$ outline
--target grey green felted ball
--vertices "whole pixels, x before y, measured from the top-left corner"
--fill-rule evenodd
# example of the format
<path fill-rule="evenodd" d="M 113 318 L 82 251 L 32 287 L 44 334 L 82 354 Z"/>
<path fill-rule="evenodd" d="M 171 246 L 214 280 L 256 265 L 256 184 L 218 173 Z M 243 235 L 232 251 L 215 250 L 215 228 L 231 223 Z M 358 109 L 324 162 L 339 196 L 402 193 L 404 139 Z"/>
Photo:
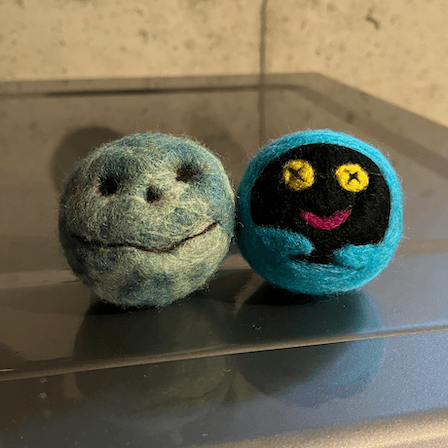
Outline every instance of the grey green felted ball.
<path fill-rule="evenodd" d="M 234 195 L 228 178 L 220 160 L 203 146 L 193 140 L 157 133 L 142 133 L 132 135 L 103 145 L 78 163 L 66 178 L 59 210 L 59 237 L 67 259 L 75 274 L 103 300 L 123 306 L 165 306 L 203 286 L 215 272 L 228 251 L 234 228 Z"/>

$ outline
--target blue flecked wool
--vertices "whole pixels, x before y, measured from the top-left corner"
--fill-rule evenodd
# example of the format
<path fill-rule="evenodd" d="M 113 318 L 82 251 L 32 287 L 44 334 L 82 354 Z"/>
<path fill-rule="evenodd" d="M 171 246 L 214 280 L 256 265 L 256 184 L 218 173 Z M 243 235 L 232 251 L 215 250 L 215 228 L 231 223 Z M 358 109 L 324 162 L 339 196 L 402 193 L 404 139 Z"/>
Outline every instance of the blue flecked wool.
<path fill-rule="evenodd" d="M 402 228 L 402 197 L 401 188 L 394 170 L 382 153 L 371 145 L 349 135 L 328 130 L 317 130 L 292 133 L 279 138 L 260 150 L 250 162 L 240 184 L 237 194 L 237 220 L 238 224 L 237 241 L 243 255 L 253 269 L 272 284 L 296 293 L 303 293 L 313 295 L 325 295 L 359 288 L 379 274 L 388 264 L 392 258 L 401 238 Z M 299 259 L 291 260 L 291 255 L 310 254 L 313 249 L 313 243 L 302 234 L 272 226 L 257 226 L 252 219 L 250 204 L 253 185 L 269 162 L 295 148 L 314 144 L 329 144 L 351 149 L 370 159 L 377 165 L 390 191 L 390 213 L 387 229 L 381 241 L 375 244 L 364 244 L 360 245 L 348 244 L 334 252 L 331 264 L 312 263 Z"/>
<path fill-rule="evenodd" d="M 103 300 L 122 306 L 164 306 L 191 293 L 205 284 L 227 254 L 234 227 L 234 196 L 229 180 L 219 159 L 200 144 L 189 139 L 149 132 L 130 136 L 103 145 L 78 163 L 66 179 L 59 209 L 59 236 L 67 259 L 75 274 Z"/>

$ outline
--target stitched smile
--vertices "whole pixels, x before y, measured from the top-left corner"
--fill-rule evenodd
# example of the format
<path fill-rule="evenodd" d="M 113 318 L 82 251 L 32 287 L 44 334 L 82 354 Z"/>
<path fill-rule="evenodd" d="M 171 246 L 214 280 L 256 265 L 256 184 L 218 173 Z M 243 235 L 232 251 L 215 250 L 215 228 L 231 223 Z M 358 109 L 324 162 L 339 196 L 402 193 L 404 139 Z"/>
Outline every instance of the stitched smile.
<path fill-rule="evenodd" d="M 188 241 L 197 237 L 201 236 L 215 228 L 219 223 L 216 221 L 205 228 L 204 230 L 197 234 L 183 238 L 182 240 L 172 243 L 168 247 L 162 248 L 153 248 L 146 246 L 128 242 L 124 243 L 113 243 L 107 244 L 97 241 L 88 241 L 81 237 L 77 235 L 71 235 L 83 244 L 90 246 L 96 246 L 112 248 L 126 247 L 130 247 L 135 248 L 140 250 L 157 254 L 162 254 L 169 253 L 177 249 L 183 245 Z"/>
<path fill-rule="evenodd" d="M 300 215 L 302 219 L 303 219 L 314 228 L 318 229 L 327 230 L 331 230 L 338 227 L 347 220 L 351 213 L 351 210 L 347 209 L 345 210 L 337 211 L 332 215 L 328 217 L 320 217 L 310 212 L 303 210 L 300 211 Z"/>

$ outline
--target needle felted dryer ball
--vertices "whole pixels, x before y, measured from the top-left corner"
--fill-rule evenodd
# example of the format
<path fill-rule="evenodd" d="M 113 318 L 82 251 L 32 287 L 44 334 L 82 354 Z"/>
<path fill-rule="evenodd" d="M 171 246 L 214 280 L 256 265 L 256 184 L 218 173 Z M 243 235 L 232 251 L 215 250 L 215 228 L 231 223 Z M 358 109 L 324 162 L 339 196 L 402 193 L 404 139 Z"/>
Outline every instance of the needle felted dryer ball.
<path fill-rule="evenodd" d="M 219 159 L 196 141 L 157 133 L 143 133 L 129 136 L 103 145 L 78 163 L 66 179 L 59 209 L 59 236 L 67 259 L 74 272 L 86 285 L 91 286 L 100 299 L 122 306 L 165 306 L 203 286 L 216 270 L 227 253 L 234 229 L 234 196 L 229 180 Z"/>
<path fill-rule="evenodd" d="M 251 161 L 242 179 L 237 195 L 237 218 L 238 222 L 237 241 L 243 255 L 254 270 L 272 284 L 295 293 L 324 295 L 356 289 L 374 278 L 391 260 L 401 238 L 402 220 L 402 198 L 400 184 L 392 167 L 379 150 L 351 136 L 327 130 L 292 133 L 277 139 L 259 151 Z"/>

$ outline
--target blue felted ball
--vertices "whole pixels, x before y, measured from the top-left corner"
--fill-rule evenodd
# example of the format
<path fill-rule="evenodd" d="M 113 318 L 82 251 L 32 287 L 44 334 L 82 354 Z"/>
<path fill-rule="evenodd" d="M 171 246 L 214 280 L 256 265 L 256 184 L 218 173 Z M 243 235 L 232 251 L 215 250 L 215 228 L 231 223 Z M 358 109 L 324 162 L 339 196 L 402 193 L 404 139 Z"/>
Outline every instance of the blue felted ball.
<path fill-rule="evenodd" d="M 379 150 L 351 136 L 327 130 L 318 130 L 292 133 L 279 138 L 260 150 L 250 162 L 239 187 L 237 195 L 237 241 L 243 255 L 253 269 L 272 284 L 296 293 L 323 295 L 356 289 L 374 278 L 390 262 L 401 238 L 402 224 L 402 197 L 400 185 L 394 170 Z"/>
<path fill-rule="evenodd" d="M 191 140 L 157 133 L 141 133 L 105 144 L 80 161 L 66 179 L 59 209 L 59 236 L 67 259 L 75 274 L 103 300 L 124 306 L 164 306 L 191 293 L 206 283 L 227 253 L 234 228 L 234 196 L 229 180 L 219 159 L 198 143 Z"/>

